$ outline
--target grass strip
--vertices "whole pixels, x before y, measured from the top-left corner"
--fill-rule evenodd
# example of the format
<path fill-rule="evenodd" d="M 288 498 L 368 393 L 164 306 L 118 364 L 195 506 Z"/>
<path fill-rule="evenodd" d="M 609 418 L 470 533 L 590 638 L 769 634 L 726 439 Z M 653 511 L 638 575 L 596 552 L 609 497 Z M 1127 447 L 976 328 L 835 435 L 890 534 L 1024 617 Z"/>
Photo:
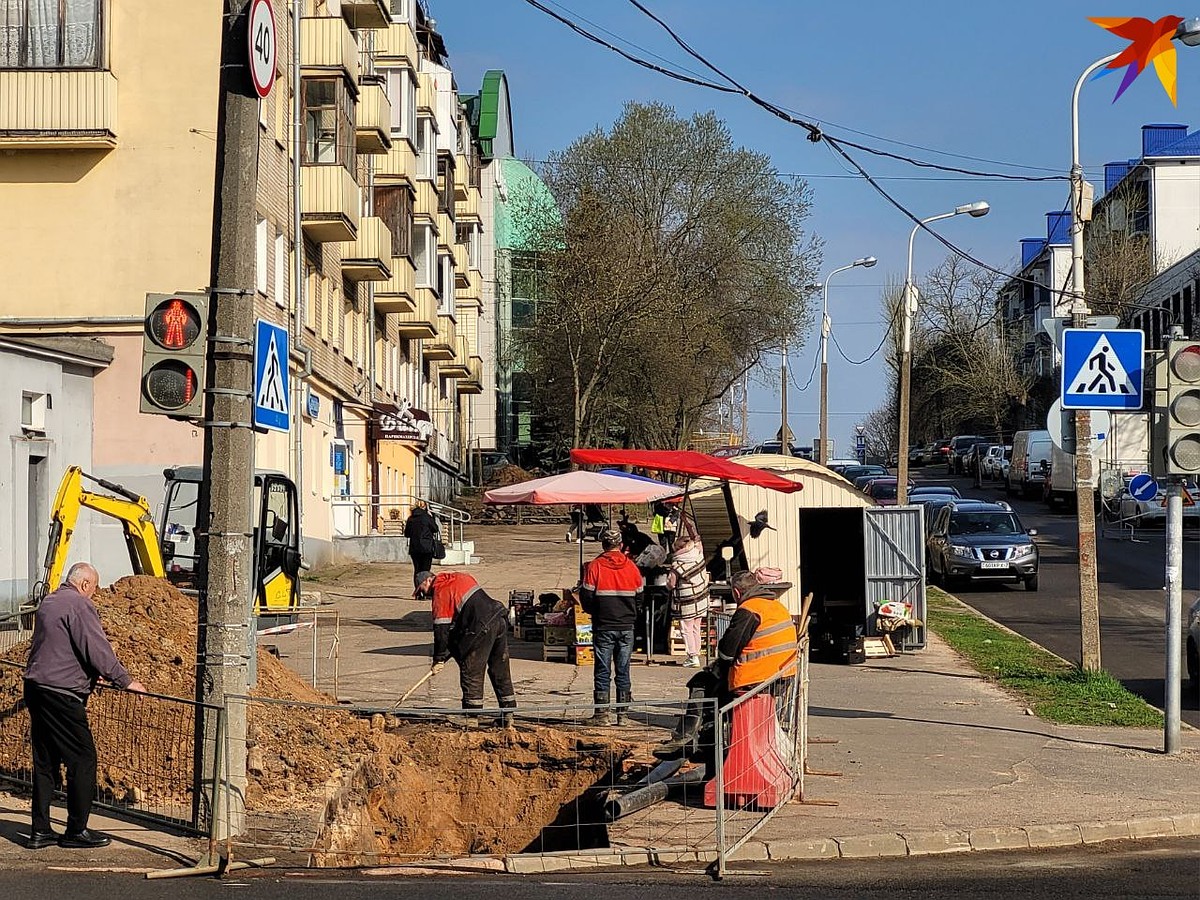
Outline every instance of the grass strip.
<path fill-rule="evenodd" d="M 949 594 L 931 586 L 927 593 L 927 625 L 984 676 L 1021 698 L 1038 717 L 1054 723 L 1092 726 L 1163 727 L 1162 713 L 1126 689 L 1108 673 L 1081 671 L 1021 636 L 997 626 Z"/>

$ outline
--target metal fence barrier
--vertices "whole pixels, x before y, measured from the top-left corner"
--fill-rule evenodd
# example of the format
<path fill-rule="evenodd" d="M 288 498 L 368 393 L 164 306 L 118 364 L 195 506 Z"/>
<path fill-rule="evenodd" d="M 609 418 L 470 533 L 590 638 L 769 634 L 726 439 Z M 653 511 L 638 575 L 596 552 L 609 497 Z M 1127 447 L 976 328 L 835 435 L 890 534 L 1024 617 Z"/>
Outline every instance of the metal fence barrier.
<path fill-rule="evenodd" d="M 88 702 L 88 718 L 98 752 L 96 806 L 154 824 L 164 824 L 197 834 L 207 834 L 214 822 L 215 774 L 206 783 L 198 774 L 205 769 L 214 773 L 221 744 L 224 712 L 219 708 L 180 698 L 99 687 Z M 29 788 L 33 783 L 28 711 L 22 698 L 0 712 L 0 780 Z M 22 697 L 23 665 L 0 660 L 0 676 L 6 697 Z M 197 706 L 206 711 L 210 725 L 198 746 L 195 739 Z M 197 752 L 211 763 L 197 766 Z"/>

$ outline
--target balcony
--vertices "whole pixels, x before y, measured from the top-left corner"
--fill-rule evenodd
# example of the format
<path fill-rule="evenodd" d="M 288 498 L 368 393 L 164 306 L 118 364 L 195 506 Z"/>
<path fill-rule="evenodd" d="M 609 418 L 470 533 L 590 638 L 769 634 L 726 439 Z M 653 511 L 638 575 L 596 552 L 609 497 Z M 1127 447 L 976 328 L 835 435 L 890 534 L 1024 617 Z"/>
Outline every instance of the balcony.
<path fill-rule="evenodd" d="M 440 375 L 447 378 L 468 378 L 470 373 L 468 348 L 465 337 L 459 336 L 456 342 L 456 350 L 452 359 L 443 363 L 440 367 Z"/>
<path fill-rule="evenodd" d="M 436 116 L 436 105 L 437 93 L 433 75 L 428 72 L 420 72 L 417 79 L 417 110 L 419 115 L 422 111 L 430 116 Z"/>
<path fill-rule="evenodd" d="M 452 316 L 439 313 L 437 317 L 437 334 L 431 339 L 426 341 L 423 346 L 423 355 L 426 360 L 452 361 L 457 353 L 457 333 L 455 320 Z"/>
<path fill-rule="evenodd" d="M 359 62 L 359 47 L 345 20 L 340 17 L 322 16 L 318 17 L 305 17 L 301 19 L 301 77 L 308 77 L 341 73 L 354 85 L 358 84 L 360 67 Z"/>
<path fill-rule="evenodd" d="M 440 250 L 447 254 L 452 254 L 455 246 L 456 231 L 453 219 L 446 213 L 439 212 L 436 216 L 436 226 L 438 234 L 438 245 Z"/>
<path fill-rule="evenodd" d="M 467 199 L 470 189 L 468 182 L 470 175 L 467 157 L 463 154 L 457 154 L 455 161 L 454 198 L 457 201 L 464 201 Z"/>
<path fill-rule="evenodd" d="M 301 195 L 302 227 L 307 238 L 319 243 L 355 241 L 358 234 L 361 201 L 359 187 L 350 173 L 342 165 L 316 165 L 301 167 Z"/>
<path fill-rule="evenodd" d="M 375 294 L 375 307 L 377 312 L 385 314 L 399 314 L 410 313 L 416 310 L 415 266 L 409 257 L 393 257 L 391 261 L 391 278 L 387 281 L 376 285 Z"/>
<path fill-rule="evenodd" d="M 392 146 L 391 129 L 391 104 L 383 84 L 376 81 L 367 81 L 360 85 L 360 94 L 355 108 L 356 146 L 359 153 L 372 154 L 384 154 L 389 152 Z"/>
<path fill-rule="evenodd" d="M 0 70 L 0 149 L 26 148 L 35 149 L 111 149 L 117 146 L 117 81 L 112 72 L 98 70 L 76 71 Z"/>
<path fill-rule="evenodd" d="M 435 182 L 419 179 L 416 183 L 416 193 L 414 205 L 414 217 L 430 224 L 436 224 L 438 216 L 438 200 Z"/>
<path fill-rule="evenodd" d="M 480 191 L 476 189 L 469 189 L 465 199 L 457 199 L 455 206 L 457 221 L 482 222 L 480 210 Z"/>
<path fill-rule="evenodd" d="M 481 357 L 473 355 L 468 357 L 467 366 L 468 374 L 457 381 L 456 387 L 459 394 L 479 394 L 483 392 L 483 361 Z"/>
<path fill-rule="evenodd" d="M 387 0 L 341 0 L 341 13 L 351 28 L 358 29 L 388 29 L 391 24 L 391 18 L 389 6 Z"/>
<path fill-rule="evenodd" d="M 364 281 L 385 282 L 390 280 L 392 259 L 391 255 L 392 235 L 383 220 L 377 217 L 366 217 L 361 220 L 356 241 L 340 243 L 342 260 L 341 267 L 343 277 L 354 282 Z"/>
<path fill-rule="evenodd" d="M 392 184 L 397 183 L 405 183 L 415 187 L 416 161 L 415 150 L 407 139 L 397 138 L 392 141 L 390 150 L 384 155 L 379 156 L 375 161 L 375 175 L 377 182 Z"/>
<path fill-rule="evenodd" d="M 397 317 L 398 332 L 401 337 L 412 339 L 431 339 L 437 334 L 438 328 L 437 302 L 431 289 L 426 288 L 417 288 L 412 311 L 399 313 Z"/>
<path fill-rule="evenodd" d="M 453 249 L 453 254 L 455 261 L 455 276 L 456 298 L 469 287 L 468 266 L 468 251 L 466 246 L 459 243 L 455 243 Z"/>
<path fill-rule="evenodd" d="M 376 63 L 382 66 L 392 67 L 399 62 L 405 64 L 415 72 L 419 64 L 418 48 L 414 32 L 410 25 L 393 23 L 384 31 L 375 36 L 375 53 Z"/>

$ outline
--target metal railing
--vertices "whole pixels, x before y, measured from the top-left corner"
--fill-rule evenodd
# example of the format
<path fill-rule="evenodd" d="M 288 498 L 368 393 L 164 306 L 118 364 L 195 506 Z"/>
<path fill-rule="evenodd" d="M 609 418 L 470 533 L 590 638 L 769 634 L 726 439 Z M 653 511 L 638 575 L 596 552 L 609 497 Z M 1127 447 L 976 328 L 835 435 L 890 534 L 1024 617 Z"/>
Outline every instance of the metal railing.
<path fill-rule="evenodd" d="M 335 525 L 341 509 L 343 516 L 349 516 L 351 523 L 349 531 L 335 527 L 335 534 L 345 537 L 377 535 L 402 536 L 405 522 L 412 509 L 418 501 L 424 502 L 441 529 L 443 541 L 447 543 L 461 543 L 464 539 L 465 526 L 471 521 L 471 514 L 466 510 L 429 500 L 414 494 L 394 494 L 348 495 L 335 498 L 332 502 Z"/>
<path fill-rule="evenodd" d="M 89 699 L 87 714 L 96 747 L 98 760 L 95 805 L 148 823 L 169 825 L 197 834 L 208 834 L 215 821 L 216 774 L 203 778 L 203 768 L 214 774 L 220 765 L 217 756 L 223 742 L 224 709 L 187 699 L 101 687 Z M 29 714 L 22 695 L 23 665 L 0 660 L 0 694 L 12 702 L 0 712 L 0 780 L 26 787 L 32 787 L 32 764 Z M 198 747 L 195 739 L 197 710 L 204 709 L 209 725 Z M 197 755 L 209 765 L 197 765 Z"/>

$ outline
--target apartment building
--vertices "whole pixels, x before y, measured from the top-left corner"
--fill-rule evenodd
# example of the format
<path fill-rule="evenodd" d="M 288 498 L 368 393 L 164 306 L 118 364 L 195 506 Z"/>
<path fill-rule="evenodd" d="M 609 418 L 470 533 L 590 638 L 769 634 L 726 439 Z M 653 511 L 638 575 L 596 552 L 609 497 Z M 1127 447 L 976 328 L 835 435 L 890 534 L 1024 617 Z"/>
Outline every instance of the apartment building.
<path fill-rule="evenodd" d="M 480 239 L 478 149 L 466 128 L 442 42 L 423 6 L 410 0 L 274 0 L 279 61 L 274 89 L 260 106 L 254 301 L 257 314 L 292 330 L 293 431 L 258 437 L 256 465 L 291 473 L 301 492 L 306 556 L 321 563 L 339 536 L 369 534 L 384 514 L 380 494 L 399 504 L 418 496 L 453 499 L 467 439 L 466 396 L 483 389 L 475 346 L 481 275 L 471 249 Z M 162 467 L 201 460 L 201 425 L 138 413 L 144 294 L 206 288 L 209 281 L 221 1 L 205 0 L 166 5 L 150 0 L 71 0 L 9 18 L 0 38 L 0 197 L 9 213 L 0 224 L 12 292 L 0 316 L 0 333 L 19 336 L 73 335 L 102 339 L 113 348 L 113 361 L 96 374 L 92 467 L 157 501 L 162 497 Z M 125 555 L 100 523 L 94 551 L 107 560 Z"/>
<path fill-rule="evenodd" d="M 1056 363 L 1056 351 L 1043 323 L 1047 319 L 1068 315 L 1071 300 L 1064 292 L 1070 289 L 1071 254 L 1070 237 L 1071 217 L 1068 211 L 1047 212 L 1045 237 L 1027 237 L 1020 240 L 1021 266 L 1015 277 L 1004 284 L 998 293 L 1001 316 L 1005 325 L 1004 333 L 1023 373 L 1048 377 Z"/>

